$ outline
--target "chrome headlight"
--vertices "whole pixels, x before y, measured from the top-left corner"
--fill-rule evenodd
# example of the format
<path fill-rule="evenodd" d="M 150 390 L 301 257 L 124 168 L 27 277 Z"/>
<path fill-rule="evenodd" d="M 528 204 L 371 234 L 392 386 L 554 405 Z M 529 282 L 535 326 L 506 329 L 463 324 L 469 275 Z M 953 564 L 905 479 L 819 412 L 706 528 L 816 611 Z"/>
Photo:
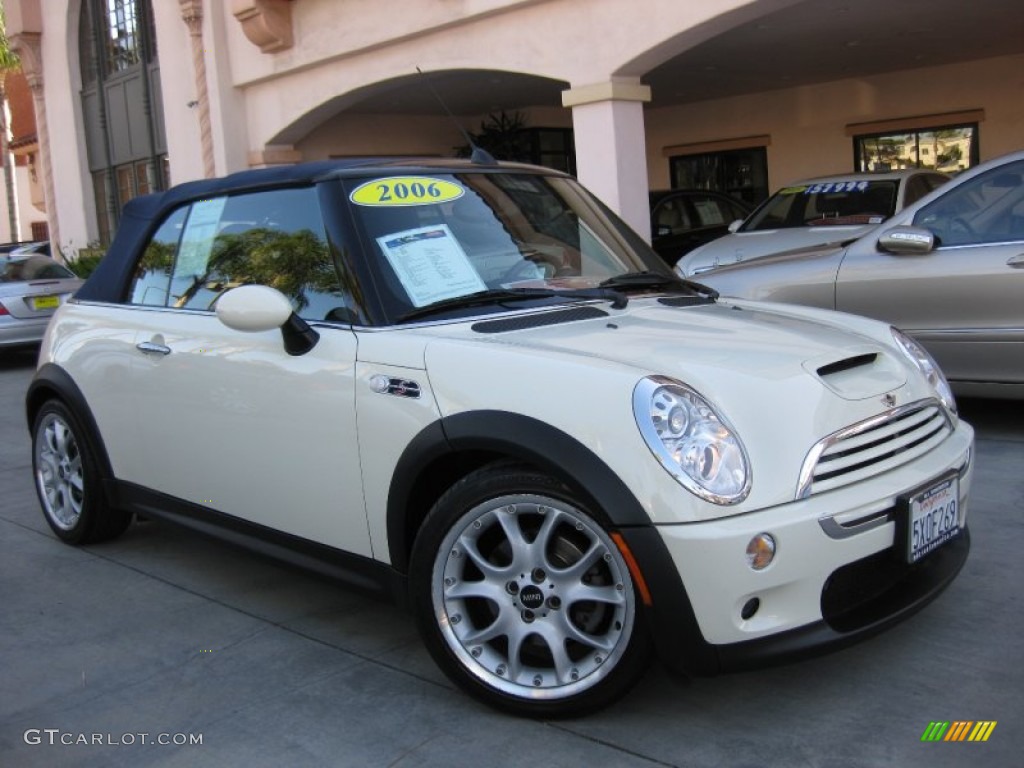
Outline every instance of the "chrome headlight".
<path fill-rule="evenodd" d="M 940 400 L 951 414 L 956 414 L 956 403 L 950 387 L 944 375 L 938 365 L 932 357 L 922 346 L 907 335 L 895 328 L 891 328 L 892 334 L 897 344 L 907 357 L 922 374 L 926 378 Z"/>
<path fill-rule="evenodd" d="M 635 419 L 648 446 L 661 463 L 683 486 L 696 495 L 715 504 L 725 505 L 739 503 L 748 495 L 751 484 L 751 473 L 745 449 L 736 432 L 722 415 L 703 397 L 691 388 L 668 377 L 653 376 L 641 380 L 633 392 L 633 407 Z"/>

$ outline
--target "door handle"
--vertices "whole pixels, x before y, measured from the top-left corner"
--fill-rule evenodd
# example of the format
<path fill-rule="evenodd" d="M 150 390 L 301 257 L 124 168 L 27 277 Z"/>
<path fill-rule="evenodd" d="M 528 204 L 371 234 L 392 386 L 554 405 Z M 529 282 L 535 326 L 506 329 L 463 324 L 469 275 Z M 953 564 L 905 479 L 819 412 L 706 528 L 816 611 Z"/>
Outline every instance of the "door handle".
<path fill-rule="evenodd" d="M 150 341 L 145 341 L 137 344 L 136 348 L 144 353 L 149 354 L 167 355 L 171 353 L 171 349 L 165 345 Z"/>
<path fill-rule="evenodd" d="M 1007 260 L 1006 264 L 1011 267 L 1018 268 L 1024 267 L 1024 253 L 1011 257 Z"/>

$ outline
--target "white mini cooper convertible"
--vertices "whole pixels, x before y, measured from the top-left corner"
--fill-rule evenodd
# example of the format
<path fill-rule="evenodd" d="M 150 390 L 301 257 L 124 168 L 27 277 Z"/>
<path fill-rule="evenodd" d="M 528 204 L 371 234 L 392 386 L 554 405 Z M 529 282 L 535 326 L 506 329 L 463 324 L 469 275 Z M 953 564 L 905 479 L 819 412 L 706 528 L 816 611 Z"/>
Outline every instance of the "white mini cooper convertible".
<path fill-rule="evenodd" d="M 639 678 L 654 649 L 666 664 L 689 674 L 705 674 L 795 658 L 855 641 L 911 614 L 948 586 L 968 557 L 967 499 L 972 473 L 973 430 L 959 419 L 944 376 L 921 346 L 887 324 L 829 311 L 720 299 L 713 290 L 677 278 L 642 240 L 569 176 L 530 166 L 404 159 L 335 161 L 253 171 L 184 185 L 128 203 L 111 250 L 89 280 L 53 317 L 27 397 L 35 482 L 46 519 L 59 538 L 78 545 L 122 534 L 135 515 L 169 520 L 239 542 L 410 604 L 431 654 L 455 683 L 486 702 L 515 713 L 544 717 L 585 713 L 617 699 Z"/>

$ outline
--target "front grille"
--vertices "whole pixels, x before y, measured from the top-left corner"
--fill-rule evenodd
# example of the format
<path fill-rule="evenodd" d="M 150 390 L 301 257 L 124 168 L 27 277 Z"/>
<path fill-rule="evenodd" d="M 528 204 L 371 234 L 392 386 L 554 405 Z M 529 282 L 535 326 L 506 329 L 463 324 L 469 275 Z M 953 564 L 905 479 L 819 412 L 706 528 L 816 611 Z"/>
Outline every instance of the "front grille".
<path fill-rule="evenodd" d="M 926 453 L 952 433 L 953 426 L 945 411 L 933 401 L 929 400 L 903 406 L 841 430 L 819 441 L 809 452 L 801 470 L 796 496 L 799 499 L 847 485 L 905 464 Z"/>

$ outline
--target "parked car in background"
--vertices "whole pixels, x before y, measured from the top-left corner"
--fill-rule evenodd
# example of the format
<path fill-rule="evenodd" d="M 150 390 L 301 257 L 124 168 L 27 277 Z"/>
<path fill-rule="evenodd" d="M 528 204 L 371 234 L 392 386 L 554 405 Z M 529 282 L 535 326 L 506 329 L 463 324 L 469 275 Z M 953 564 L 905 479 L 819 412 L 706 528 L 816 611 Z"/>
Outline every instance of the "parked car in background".
<path fill-rule="evenodd" d="M 973 437 L 941 375 L 917 344 L 885 323 L 803 307 L 767 308 L 748 301 L 723 301 L 703 286 L 678 280 L 641 238 L 565 173 L 530 166 L 404 158 L 340 160 L 240 172 L 229 177 L 192 182 L 128 202 L 114 243 L 80 291 L 52 319 L 25 402 L 35 484 L 45 519 L 58 538 L 78 545 L 116 537 L 137 514 L 195 527 L 409 603 L 432 658 L 458 686 L 495 707 L 537 717 L 580 714 L 614 702 L 641 676 L 656 649 L 667 665 L 692 674 L 708 674 L 845 646 L 909 615 L 938 595 L 956 576 L 969 552 L 968 497 L 973 475 Z"/>
<path fill-rule="evenodd" d="M 20 243 L 10 252 L 16 254 L 41 254 L 47 256 L 51 256 L 51 246 L 49 241 L 32 241 Z"/>
<path fill-rule="evenodd" d="M 39 254 L 13 252 L 0 255 L 0 348 L 36 344 L 42 340 L 47 324 L 57 307 L 66 301 L 84 282 L 68 269 L 47 256 Z"/>
<path fill-rule="evenodd" d="M 905 330 L 932 353 L 958 393 L 1013 398 L 1024 397 L 1024 152 L 1016 152 L 974 167 L 886 222 L 883 226 L 844 247 L 795 250 L 701 274 L 701 281 L 728 295 L 825 307 L 881 319 Z"/>
<path fill-rule="evenodd" d="M 700 246 L 728 233 L 729 224 L 748 215 L 752 208 L 745 203 L 727 195 L 713 191 L 694 189 L 674 189 L 650 192 L 652 245 L 654 249 L 669 266 L 674 266 L 680 257 Z"/>
<path fill-rule="evenodd" d="M 886 172 L 845 174 L 808 179 L 785 186 L 766 200 L 741 222 L 732 222 L 728 234 L 692 251 L 677 263 L 677 271 L 684 277 L 698 275 L 715 268 L 795 248 L 845 242 L 861 236 L 947 181 L 950 176 L 929 170 L 908 170 Z"/>
<path fill-rule="evenodd" d="M 0 243 L 0 255 L 10 253 L 20 248 L 34 245 L 36 241 L 13 241 L 11 242 Z"/>

